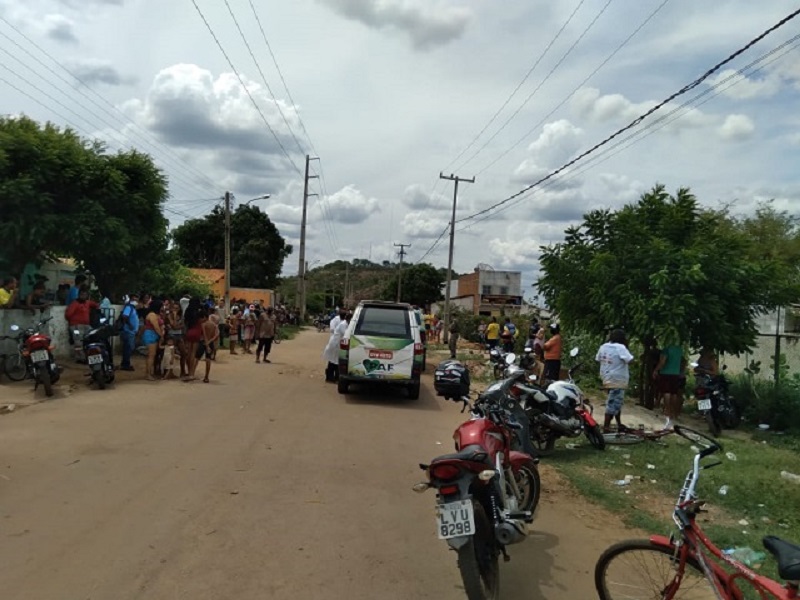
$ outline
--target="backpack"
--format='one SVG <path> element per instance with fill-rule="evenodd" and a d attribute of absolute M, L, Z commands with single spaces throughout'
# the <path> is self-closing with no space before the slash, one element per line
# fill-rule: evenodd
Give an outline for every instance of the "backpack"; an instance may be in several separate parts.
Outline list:
<path fill-rule="evenodd" d="M 119 316 L 117 318 L 114 323 L 114 331 L 116 335 L 120 334 L 124 332 L 125 323 L 123 319 L 123 315 L 125 314 L 125 310 L 129 308 L 133 309 L 132 304 L 126 304 L 122 309 Z"/>

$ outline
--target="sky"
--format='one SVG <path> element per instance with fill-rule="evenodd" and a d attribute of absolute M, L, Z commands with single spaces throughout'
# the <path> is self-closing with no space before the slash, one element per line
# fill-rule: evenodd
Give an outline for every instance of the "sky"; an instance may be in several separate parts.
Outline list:
<path fill-rule="evenodd" d="M 800 116 L 796 109 L 800 92 L 800 17 L 787 23 L 695 88 L 593 154 L 492 212 L 468 218 L 524 189 L 587 150 L 692 81 L 797 8 L 794 2 L 659 0 L 201 0 L 0 0 L 0 114 L 20 114 L 74 128 L 84 136 L 104 140 L 110 150 L 135 148 L 151 154 L 170 179 L 170 197 L 165 208 L 172 227 L 211 210 L 226 190 L 235 194 L 235 205 L 270 193 L 270 199 L 255 200 L 296 250 L 284 264 L 285 275 L 296 275 L 306 153 L 320 160 L 311 160 L 306 257 L 312 268 L 339 259 L 398 260 L 396 243 L 408 244 L 406 261 L 446 266 L 454 184 L 439 173 L 476 180 L 459 184 L 453 266 L 466 273 L 480 264 L 522 272 L 526 298 L 537 278 L 540 247 L 561 241 L 564 230 L 593 208 L 620 208 L 660 182 L 672 191 L 689 186 L 702 204 L 749 214 L 759 202 L 774 200 L 776 207 L 800 213 Z"/>

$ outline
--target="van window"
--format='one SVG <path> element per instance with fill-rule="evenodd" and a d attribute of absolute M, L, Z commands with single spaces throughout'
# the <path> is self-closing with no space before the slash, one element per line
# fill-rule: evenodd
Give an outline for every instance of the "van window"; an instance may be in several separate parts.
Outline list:
<path fill-rule="evenodd" d="M 413 339 L 410 330 L 408 315 L 408 311 L 404 309 L 398 309 L 378 307 L 364 307 L 359 318 L 355 331 L 355 335 L 361 335 Z"/>

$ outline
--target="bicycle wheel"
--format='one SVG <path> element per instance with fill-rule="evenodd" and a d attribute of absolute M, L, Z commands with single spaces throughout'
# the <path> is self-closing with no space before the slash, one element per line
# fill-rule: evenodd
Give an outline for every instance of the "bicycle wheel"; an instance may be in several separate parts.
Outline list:
<path fill-rule="evenodd" d="M 25 360 L 19 352 L 14 353 L 16 354 L 11 354 L 5 357 L 4 368 L 5 373 L 10 380 L 15 381 L 23 381 L 27 375 L 27 367 L 25 363 Z"/>
<path fill-rule="evenodd" d="M 628 540 L 611 546 L 600 556 L 595 569 L 595 584 L 600 600 L 654 600 L 668 597 L 674 600 L 713 600 L 717 598 L 712 584 L 707 581 L 697 562 L 691 558 L 687 559 L 683 573 L 679 574 L 679 564 L 673 555 L 674 547 L 658 545 L 648 540 Z"/>
<path fill-rule="evenodd" d="M 644 437 L 635 433 L 625 432 L 617 433 L 616 431 L 611 433 L 604 433 L 603 436 L 606 444 L 613 445 L 631 445 L 640 443 L 644 441 Z"/>

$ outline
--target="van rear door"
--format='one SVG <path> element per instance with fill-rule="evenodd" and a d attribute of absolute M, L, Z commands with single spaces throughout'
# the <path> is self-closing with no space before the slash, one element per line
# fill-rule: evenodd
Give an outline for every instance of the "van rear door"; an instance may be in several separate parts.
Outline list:
<path fill-rule="evenodd" d="M 348 367 L 348 375 L 373 379 L 411 379 L 415 356 L 414 351 L 415 338 L 409 316 L 409 312 L 406 308 L 365 305 L 360 312 L 350 341 Z"/>

